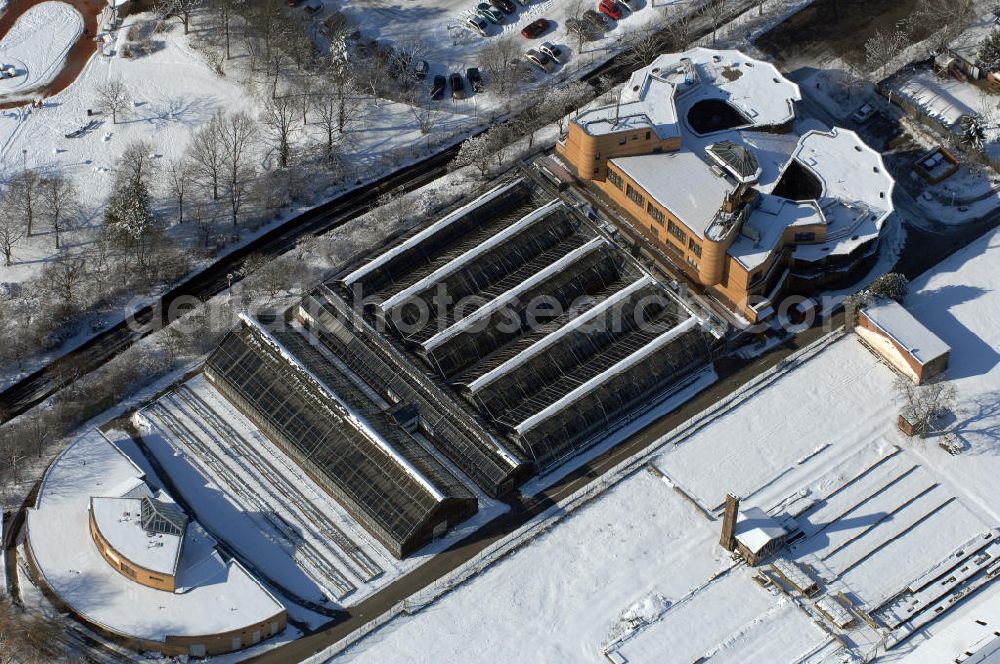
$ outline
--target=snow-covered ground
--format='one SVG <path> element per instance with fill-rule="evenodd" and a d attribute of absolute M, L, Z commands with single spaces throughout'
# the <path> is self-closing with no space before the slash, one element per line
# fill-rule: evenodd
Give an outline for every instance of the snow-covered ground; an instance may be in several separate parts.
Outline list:
<path fill-rule="evenodd" d="M 139 413 L 146 445 L 208 529 L 226 541 L 294 595 L 313 602 L 328 603 L 331 607 L 352 605 L 427 561 L 435 554 L 507 509 L 506 505 L 480 495 L 480 512 L 444 537 L 401 561 L 395 558 L 226 399 L 200 374 L 168 393 Z"/>
<path fill-rule="evenodd" d="M 65 2 L 42 2 L 30 8 L 21 16 L 0 42 L 0 65 L 7 71 L 13 69 L 14 76 L 0 79 L 0 93 L 5 101 L 23 97 L 26 93 L 50 82 L 60 70 L 71 47 L 78 40 L 84 29 L 83 18 L 77 10 Z"/>
<path fill-rule="evenodd" d="M 712 580 L 731 563 L 717 543 L 719 524 L 680 496 L 682 491 L 711 511 L 729 490 L 780 518 L 796 517 L 804 536 L 781 555 L 810 566 L 828 595 L 842 593 L 870 612 L 960 549 L 967 552 L 1000 524 L 1000 496 L 995 479 L 1000 473 L 1000 410 L 995 406 L 1000 388 L 1000 335 L 994 323 L 1000 315 L 1000 274 L 993 268 L 1000 253 L 1000 233 L 993 232 L 916 281 L 906 304 L 916 317 L 953 348 L 948 373 L 960 396 L 952 433 L 967 449 L 955 457 L 943 451 L 934 438 L 911 440 L 897 430 L 892 370 L 849 335 L 831 338 L 812 357 L 732 400 L 732 406 L 692 432 L 670 434 L 648 460 L 667 477 L 660 481 L 652 472 L 637 471 L 542 535 L 414 616 L 399 617 L 353 646 L 337 661 L 370 662 L 606 661 L 601 650 L 616 638 L 614 649 L 630 662 L 690 661 L 703 654 L 729 661 L 833 661 L 826 631 L 836 631 L 805 598 L 795 599 L 801 611 L 748 580 L 752 571 L 742 566 Z M 975 604 L 959 603 L 885 657 L 894 661 L 965 614 Z M 868 655 L 881 637 L 860 620 L 846 633 L 860 656 Z M 976 597 L 1000 597 L 995 582 Z"/>

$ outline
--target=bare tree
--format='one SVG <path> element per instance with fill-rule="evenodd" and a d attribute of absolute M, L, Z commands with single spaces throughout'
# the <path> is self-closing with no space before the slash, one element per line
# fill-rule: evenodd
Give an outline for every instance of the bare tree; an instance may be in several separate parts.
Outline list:
<path fill-rule="evenodd" d="M 644 67 L 652 62 L 662 51 L 661 41 L 657 34 L 656 30 L 650 27 L 644 27 L 632 31 L 626 34 L 624 42 L 626 49 L 626 58 L 634 68 Z"/>
<path fill-rule="evenodd" d="M 33 169 L 25 169 L 15 173 L 10 179 L 5 202 L 10 206 L 10 210 L 20 215 L 25 223 L 27 236 L 31 237 L 34 233 L 34 223 L 38 205 L 39 185 L 41 178 L 38 172 Z"/>
<path fill-rule="evenodd" d="M 232 23 L 232 16 L 237 0 L 211 0 L 209 4 L 211 10 L 216 19 L 219 27 L 223 33 L 226 59 L 231 59 Z"/>
<path fill-rule="evenodd" d="M 220 114 L 216 114 L 209 123 L 196 132 L 189 147 L 188 152 L 194 175 L 211 191 L 213 200 L 219 200 L 220 182 L 224 166 L 224 153 L 220 133 L 222 120 Z"/>
<path fill-rule="evenodd" d="M 127 87 L 121 78 L 110 78 L 99 84 L 97 89 L 98 101 L 101 108 L 112 114 L 113 124 L 117 124 L 117 114 L 126 112 L 130 107 L 132 103 L 131 95 Z"/>
<path fill-rule="evenodd" d="M 192 12 L 202 5 L 202 0 L 161 0 L 158 4 L 157 12 L 165 18 L 172 17 L 177 17 L 181 22 L 184 28 L 184 35 L 189 34 L 190 20 Z"/>
<path fill-rule="evenodd" d="M 957 396 L 957 389 L 953 385 L 943 381 L 936 381 L 922 385 L 917 385 L 906 376 L 898 376 L 894 384 L 898 399 L 901 404 L 901 415 L 912 427 L 914 432 L 922 437 L 934 430 L 937 419 L 948 412 L 954 409 Z"/>
<path fill-rule="evenodd" d="M 712 28 L 712 41 L 713 47 L 717 42 L 717 33 L 719 28 L 725 23 L 732 8 L 733 0 L 707 0 L 701 6 L 698 11 L 709 23 Z"/>
<path fill-rule="evenodd" d="M 40 185 L 42 210 L 54 234 L 55 248 L 59 250 L 62 246 L 61 242 L 62 232 L 74 225 L 80 210 L 79 200 L 77 190 L 72 180 L 60 173 L 54 173 L 42 179 Z"/>
<path fill-rule="evenodd" d="M 59 316 L 68 316 L 80 310 L 79 297 L 86 274 L 86 266 L 84 258 L 78 255 L 70 255 L 66 252 L 61 252 L 44 267 L 39 278 L 39 282 L 44 292 L 58 307 Z"/>
<path fill-rule="evenodd" d="M 225 160 L 225 169 L 232 224 L 236 226 L 238 222 L 238 217 L 244 198 L 246 181 L 251 175 L 251 152 L 257 132 L 256 124 L 248 114 L 241 111 L 225 115 L 219 124 L 219 134 Z"/>
<path fill-rule="evenodd" d="M 885 78 L 889 66 L 893 59 L 898 56 L 908 43 L 908 39 L 905 33 L 899 30 L 889 32 L 878 29 L 875 34 L 865 42 L 865 59 L 866 67 L 870 75 L 876 75 L 875 81 L 880 81 Z"/>
<path fill-rule="evenodd" d="M 57 619 L 47 617 L 39 613 L 29 613 L 16 607 L 7 598 L 1 598 L 0 603 L 0 664 L 55 662 L 65 660 L 64 643 L 65 626 Z"/>
<path fill-rule="evenodd" d="M 296 102 L 293 97 L 286 96 L 270 99 L 261 115 L 261 119 L 270 140 L 272 147 L 277 151 L 280 167 L 285 168 L 289 165 L 291 154 L 291 142 L 300 125 Z"/>
<path fill-rule="evenodd" d="M 691 43 L 693 36 L 693 28 L 692 23 L 696 14 L 683 6 L 668 6 L 663 12 L 664 19 L 659 23 L 666 35 L 668 40 L 666 48 L 672 51 L 681 51 L 687 49 Z"/>
<path fill-rule="evenodd" d="M 136 179 L 148 187 L 155 173 L 155 146 L 149 141 L 142 139 L 130 142 L 126 147 L 119 162 L 118 169 L 121 177 Z"/>
<path fill-rule="evenodd" d="M 185 198 L 193 176 L 192 162 L 186 156 L 168 162 L 165 172 L 165 181 L 169 191 L 177 203 L 178 223 L 184 223 L 185 203 Z"/>
<path fill-rule="evenodd" d="M 480 53 L 480 63 L 500 95 L 507 95 L 511 93 L 517 82 L 517 74 L 514 64 L 522 54 L 520 45 L 510 36 L 505 36 L 490 42 Z"/>
<path fill-rule="evenodd" d="M 931 48 L 936 52 L 942 52 L 966 29 L 976 16 L 974 2 L 970 0 L 918 0 L 915 8 L 907 20 L 910 34 L 918 40 L 929 34 Z"/>
<path fill-rule="evenodd" d="M 8 197 L 5 197 L 0 205 L 0 250 L 4 254 L 5 265 L 9 267 L 13 265 L 13 259 L 14 249 L 24 237 L 26 230 L 18 213 L 10 206 Z"/>

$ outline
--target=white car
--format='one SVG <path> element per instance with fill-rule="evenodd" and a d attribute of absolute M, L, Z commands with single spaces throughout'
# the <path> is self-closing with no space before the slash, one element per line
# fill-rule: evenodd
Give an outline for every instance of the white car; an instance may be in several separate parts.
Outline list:
<path fill-rule="evenodd" d="M 467 28 L 483 36 L 487 36 L 487 31 L 488 25 L 485 19 L 477 15 L 466 18 L 465 24 Z"/>
<path fill-rule="evenodd" d="M 525 55 L 526 60 L 537 66 L 546 72 L 550 73 L 556 69 L 558 65 L 556 61 L 546 54 L 535 49 L 529 49 Z"/>
<path fill-rule="evenodd" d="M 555 63 L 562 63 L 563 50 L 551 42 L 543 42 L 537 49 L 557 62 Z"/>

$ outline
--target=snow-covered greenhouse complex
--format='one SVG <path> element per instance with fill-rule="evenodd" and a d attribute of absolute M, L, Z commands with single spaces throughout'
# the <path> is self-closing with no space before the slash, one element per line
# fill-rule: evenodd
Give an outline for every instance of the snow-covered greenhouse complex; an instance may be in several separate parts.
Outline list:
<path fill-rule="evenodd" d="M 715 337 L 682 301 L 577 210 L 549 197 L 527 179 L 517 177 L 369 256 L 313 290 L 289 315 L 266 321 L 245 317 L 208 359 L 204 375 L 240 410 L 398 559 L 406 556 L 478 511 L 475 488 L 494 498 L 605 437 L 640 410 L 654 406 L 710 361 Z"/>

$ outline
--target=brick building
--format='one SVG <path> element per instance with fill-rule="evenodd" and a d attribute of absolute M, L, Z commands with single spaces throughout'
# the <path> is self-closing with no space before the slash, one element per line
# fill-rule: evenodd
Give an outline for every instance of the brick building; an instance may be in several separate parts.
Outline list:
<path fill-rule="evenodd" d="M 795 103 L 801 99 L 798 86 L 783 77 L 774 66 L 738 52 L 695 48 L 683 53 L 659 56 L 652 64 L 632 74 L 616 104 L 584 111 L 569 123 L 567 134 L 556 144 L 557 153 L 578 178 L 598 189 L 623 213 L 632 230 L 672 260 L 691 279 L 752 323 L 773 316 L 783 296 L 794 293 L 810 293 L 854 278 L 874 261 L 882 226 L 893 210 L 891 195 L 894 184 L 879 155 L 849 129 L 795 131 Z"/>

